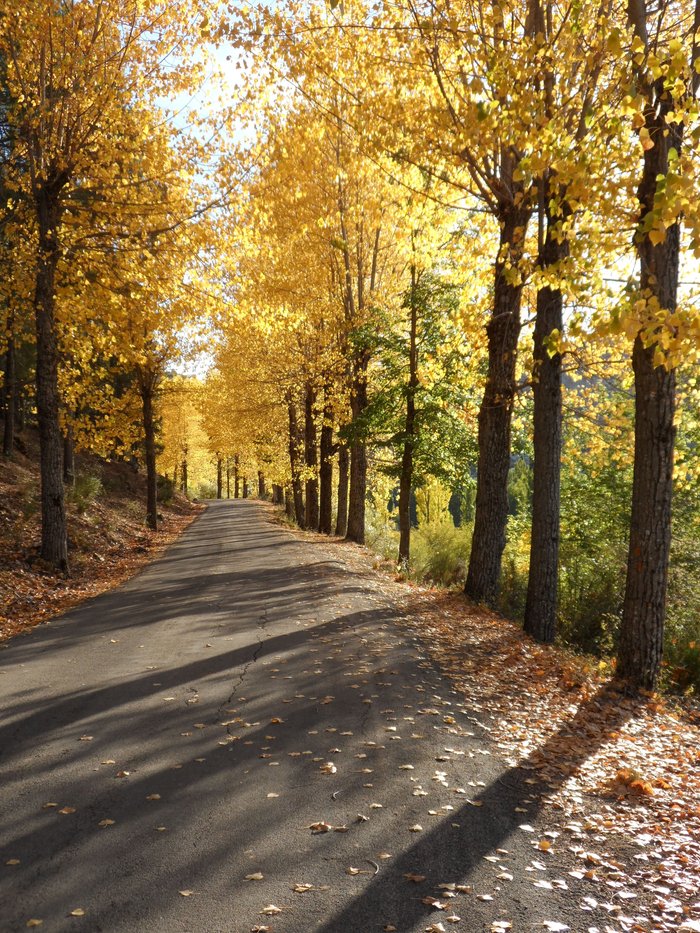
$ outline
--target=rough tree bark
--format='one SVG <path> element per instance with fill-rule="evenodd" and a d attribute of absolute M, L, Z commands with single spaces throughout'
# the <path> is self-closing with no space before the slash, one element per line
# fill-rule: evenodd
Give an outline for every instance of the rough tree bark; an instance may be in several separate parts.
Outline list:
<path fill-rule="evenodd" d="M 38 252 L 34 302 L 36 333 L 36 400 L 40 447 L 41 501 L 41 557 L 57 570 L 68 573 L 68 555 L 67 532 L 62 471 L 62 441 L 59 423 L 58 354 L 55 312 L 56 274 L 59 256 L 57 230 L 61 215 L 60 193 L 66 180 L 55 179 L 47 182 L 35 192 L 38 233 Z"/>
<path fill-rule="evenodd" d="M 319 480 L 317 471 L 318 463 L 317 435 L 315 417 L 316 390 L 311 383 L 307 382 L 305 387 L 304 400 L 304 451 L 307 476 L 305 484 L 305 527 L 317 531 L 319 523 Z"/>
<path fill-rule="evenodd" d="M 299 467 L 299 451 L 301 447 L 301 439 L 295 404 L 290 393 L 287 397 L 289 424 L 289 451 L 295 519 L 300 528 L 305 528 L 305 515 L 302 486 Z"/>
<path fill-rule="evenodd" d="M 266 499 L 266 488 L 264 475 L 262 471 L 258 471 L 258 498 L 262 499 Z"/>
<path fill-rule="evenodd" d="M 181 490 L 185 496 L 188 496 L 188 459 L 187 461 L 188 451 L 186 447 L 183 452 L 183 458 L 181 464 Z"/>
<path fill-rule="evenodd" d="M 223 460 L 221 456 L 217 456 L 217 499 L 223 499 Z"/>
<path fill-rule="evenodd" d="M 157 505 L 157 483 L 156 460 L 155 425 L 153 405 L 154 397 L 157 384 L 157 377 L 154 372 L 146 368 L 140 368 L 138 374 L 139 387 L 142 403 L 142 411 L 146 473 L 146 522 L 148 527 L 153 530 L 157 530 L 158 526 Z M 183 476 L 186 484 L 186 462 L 183 462 Z"/>
<path fill-rule="evenodd" d="M 289 487 L 285 487 L 284 492 L 285 515 L 291 520 L 295 520 L 295 512 L 294 497 L 292 489 Z"/>
<path fill-rule="evenodd" d="M 335 536 L 344 537 L 347 531 L 348 509 L 349 465 L 349 452 L 347 447 L 343 442 L 338 449 L 338 476 L 337 499 L 337 514 L 336 519 Z"/>
<path fill-rule="evenodd" d="M 411 282 L 409 336 L 409 375 L 406 391 L 406 406 L 404 428 L 404 438 L 401 465 L 399 496 L 399 530 L 400 534 L 398 560 L 400 565 L 407 565 L 410 557 L 410 535 L 411 531 L 410 514 L 410 497 L 413 478 L 413 458 L 416 429 L 416 416 L 415 407 L 418 384 L 417 314 L 417 305 L 416 294 L 417 282 L 415 265 L 411 266 Z"/>
<path fill-rule="evenodd" d="M 635 450 L 630 533 L 625 594 L 617 658 L 617 675 L 634 689 L 652 690 L 656 685 L 662 660 L 671 533 L 671 511 L 675 433 L 674 421 L 676 376 L 657 356 L 657 331 L 650 319 L 649 326 L 637 334 L 633 349 L 633 366 L 635 385 Z M 653 210 L 660 180 L 665 182 L 669 167 L 671 149 L 680 155 L 684 129 L 683 124 L 666 120 L 675 109 L 674 101 L 662 78 L 652 82 L 646 77 L 645 66 L 640 66 L 637 76 L 641 92 L 645 95 L 644 127 L 653 146 L 645 149 L 642 175 L 637 194 L 640 207 L 635 243 L 640 263 L 640 289 L 642 297 L 650 299 L 672 315 L 677 305 L 680 246 L 680 224 L 678 220 L 666 229 L 663 241 L 654 244 L 645 223 Z M 647 11 L 645 0 L 629 0 L 628 16 L 636 34 L 648 50 Z M 700 26 L 700 4 L 695 5 L 695 27 Z M 697 93 L 698 78 L 694 77 L 687 92 Z"/>
<path fill-rule="evenodd" d="M 548 352 L 547 342 L 554 331 L 561 333 L 563 326 L 563 296 L 561 290 L 546 286 L 538 290 L 534 334 L 533 394 L 534 398 L 534 463 L 532 519 L 529 574 L 524 623 L 525 631 L 542 643 L 552 643 L 555 636 L 558 587 L 558 568 L 560 533 L 560 490 L 562 435 L 561 354 Z M 557 220 L 565 220 L 569 213 L 564 206 L 560 217 L 552 216 L 548 208 L 545 239 L 540 255 L 540 265 L 545 269 L 555 266 L 569 254 L 568 241 Z M 546 184 L 544 203 L 549 204 L 556 193 Z"/>
<path fill-rule="evenodd" d="M 69 424 L 64 432 L 63 441 L 63 477 L 64 485 L 75 486 L 75 454 L 73 430 Z"/>
<path fill-rule="evenodd" d="M 7 340 L 7 347 L 5 355 L 4 380 L 4 415 L 3 452 L 4 457 L 8 458 L 12 455 L 14 448 L 14 436 L 16 412 L 16 367 L 14 338 L 9 334 Z"/>
<path fill-rule="evenodd" d="M 235 454 L 234 461 L 234 498 L 237 499 L 240 497 L 240 483 L 239 460 L 239 456 Z"/>
<path fill-rule="evenodd" d="M 487 328 L 488 348 L 488 363 L 487 380 L 478 418 L 478 466 L 474 529 L 465 592 L 475 602 L 494 605 L 498 595 L 502 554 L 505 546 L 508 505 L 507 488 L 511 447 L 511 418 L 516 387 L 515 372 L 518 340 L 520 329 L 520 308 L 522 285 L 510 278 L 509 265 L 515 266 L 522 255 L 525 230 L 529 217 L 529 210 L 511 207 L 502 213 L 499 254 L 495 267 L 493 312 Z"/>
<path fill-rule="evenodd" d="M 369 351 L 359 350 L 353 360 L 352 379 L 350 400 L 353 428 L 353 436 L 350 447 L 350 465 L 348 511 L 346 539 L 363 544 L 365 539 L 365 515 L 367 480 L 367 451 L 361 421 L 368 404 L 367 369 L 369 361 Z"/>
<path fill-rule="evenodd" d="M 322 415 L 322 423 L 320 435 L 320 464 L 319 469 L 320 491 L 319 518 L 319 531 L 329 536 L 332 532 L 332 494 L 333 472 L 333 410 L 330 387 L 328 383 L 324 388 L 324 403 Z"/>

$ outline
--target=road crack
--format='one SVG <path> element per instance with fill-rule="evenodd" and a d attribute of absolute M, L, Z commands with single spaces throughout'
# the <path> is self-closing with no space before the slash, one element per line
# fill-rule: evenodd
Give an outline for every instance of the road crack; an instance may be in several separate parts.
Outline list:
<path fill-rule="evenodd" d="M 220 705 L 216 714 L 216 721 L 221 722 L 224 711 L 233 705 L 250 669 L 258 660 L 264 644 L 266 628 L 269 622 L 265 608 L 256 621 L 256 645 L 250 658 L 241 668 L 237 678 L 228 697 Z M 225 721 L 226 731 L 232 741 L 239 737 L 231 731 L 231 726 L 235 724 L 230 721 Z"/>

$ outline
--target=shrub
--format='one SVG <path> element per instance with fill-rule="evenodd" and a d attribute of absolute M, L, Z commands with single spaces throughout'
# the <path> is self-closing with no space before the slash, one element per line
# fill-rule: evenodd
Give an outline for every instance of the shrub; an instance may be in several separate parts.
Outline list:
<path fill-rule="evenodd" d="M 196 497 L 202 499 L 215 499 L 217 496 L 217 488 L 216 483 L 205 480 L 200 482 L 196 488 Z"/>
<path fill-rule="evenodd" d="M 166 476 L 159 475 L 157 479 L 157 491 L 158 501 L 164 504 L 168 504 L 172 501 L 174 493 L 174 485 L 173 480 Z"/>
<path fill-rule="evenodd" d="M 448 586 L 463 582 L 465 574 L 472 529 L 469 524 L 456 528 L 450 517 L 449 521 L 435 521 L 424 524 L 413 530 L 411 541 L 411 559 L 410 563 L 411 575 L 418 580 Z"/>
<path fill-rule="evenodd" d="M 98 476 L 91 474 L 79 474 L 76 478 L 73 486 L 68 489 L 67 496 L 68 500 L 73 503 L 77 512 L 82 515 L 94 500 L 101 494 L 103 488 L 101 480 Z"/>

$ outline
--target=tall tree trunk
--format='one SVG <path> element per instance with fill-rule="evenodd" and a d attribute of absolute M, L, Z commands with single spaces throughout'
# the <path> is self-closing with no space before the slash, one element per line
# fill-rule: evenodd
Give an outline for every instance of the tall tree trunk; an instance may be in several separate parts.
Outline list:
<path fill-rule="evenodd" d="M 278 484 L 272 484 L 272 501 L 274 505 L 280 505 L 284 504 L 284 491 L 282 486 Z"/>
<path fill-rule="evenodd" d="M 16 366 L 14 338 L 10 332 L 7 339 L 7 347 L 5 357 L 4 380 L 4 415 L 3 452 L 4 457 L 8 458 L 12 455 L 14 448 L 14 441 L 16 397 Z M 8 328 L 12 323 L 8 321 Z"/>
<path fill-rule="evenodd" d="M 406 389 L 406 406 L 399 492 L 399 529 L 400 535 L 398 560 L 400 565 L 407 565 L 410 557 L 410 497 L 413 478 L 413 457 L 416 431 L 415 404 L 418 385 L 417 315 L 417 301 L 416 290 L 417 286 L 416 267 L 412 265 L 411 270 L 410 320 L 409 325 L 409 377 Z"/>
<path fill-rule="evenodd" d="M 155 387 L 155 376 L 150 371 L 146 370 L 139 374 L 139 386 L 142 402 L 142 408 L 146 473 L 146 523 L 149 528 L 155 531 L 158 527 L 157 508 L 157 483 L 156 460 L 155 425 L 153 406 Z M 183 462 L 183 476 L 186 476 L 186 464 Z"/>
<path fill-rule="evenodd" d="M 231 486 L 230 482 L 231 478 L 230 458 L 226 457 L 226 498 L 230 500 Z"/>
<path fill-rule="evenodd" d="M 265 499 L 266 495 L 265 479 L 262 471 L 258 471 L 258 498 Z"/>
<path fill-rule="evenodd" d="M 295 518 L 300 528 L 305 527 L 305 515 L 302 486 L 299 467 L 299 454 L 301 446 L 301 439 L 295 404 L 289 393 L 287 399 L 289 423 L 289 451 Z"/>
<path fill-rule="evenodd" d="M 59 198 L 47 184 L 37 192 L 38 248 L 36 282 L 34 301 L 36 332 L 36 398 L 40 448 L 41 496 L 41 557 L 59 571 L 68 572 L 67 530 L 62 473 L 62 442 L 59 421 L 58 356 L 55 310 L 56 271 L 59 255 L 57 232 L 61 212 Z"/>
<path fill-rule="evenodd" d="M 217 499 L 223 499 L 223 459 L 221 456 L 217 456 Z"/>
<path fill-rule="evenodd" d="M 474 529 L 465 592 L 475 602 L 494 605 L 498 595 L 502 554 L 505 546 L 508 505 L 507 489 L 511 447 L 511 420 L 516 386 L 515 377 L 518 338 L 520 330 L 520 306 L 522 285 L 510 283 L 507 260 L 514 266 L 522 255 L 522 246 L 529 213 L 511 208 L 502 218 L 499 254 L 495 269 L 493 314 L 487 327 L 488 349 L 488 364 L 487 379 L 478 419 L 478 466 Z"/>
<path fill-rule="evenodd" d="M 304 408 L 305 417 L 304 428 L 304 448 L 307 477 L 305 485 L 305 524 L 308 529 L 317 530 L 319 522 L 319 482 L 317 470 L 318 464 L 317 435 L 315 417 L 315 411 L 316 391 L 310 382 L 305 385 Z"/>
<path fill-rule="evenodd" d="M 646 347 L 638 335 L 633 350 L 633 365 L 635 380 L 635 450 L 631 521 L 625 594 L 618 652 L 617 675 L 635 687 L 650 690 L 655 688 L 662 660 L 671 533 L 671 505 L 674 450 L 675 372 L 654 364 L 655 346 Z"/>
<path fill-rule="evenodd" d="M 21 434 L 25 430 L 26 424 L 26 417 L 27 413 L 26 406 L 26 400 L 24 388 L 16 383 L 16 389 L 17 387 L 15 407 L 16 417 L 15 425 L 17 434 Z"/>
<path fill-rule="evenodd" d="M 327 383 L 324 389 L 324 403 L 320 436 L 320 464 L 319 468 L 320 490 L 319 519 L 319 531 L 329 536 L 332 532 L 332 494 L 333 472 L 333 409 L 330 388 Z"/>
<path fill-rule="evenodd" d="M 295 505 L 293 492 L 290 487 L 285 487 L 284 492 L 285 515 L 291 520 L 295 520 Z"/>
<path fill-rule="evenodd" d="M 240 497 L 240 483 L 239 460 L 239 456 L 235 454 L 234 461 L 234 498 L 237 499 Z"/>
<path fill-rule="evenodd" d="M 664 85 L 663 77 L 652 83 L 648 82 L 642 69 L 639 81 L 647 100 L 644 113 L 645 127 L 654 146 L 645 150 L 642 176 L 637 195 L 640 206 L 639 222 L 635 238 L 640 264 L 640 295 L 651 302 L 649 324 L 638 333 L 633 346 L 633 365 L 635 384 L 635 450 L 630 534 L 625 594 L 618 649 L 617 674 L 634 688 L 655 689 L 662 660 L 671 533 L 671 510 L 675 432 L 674 422 L 676 377 L 657 357 L 659 326 L 653 322 L 655 306 L 673 315 L 677 305 L 680 246 L 680 225 L 678 221 L 666 229 L 664 240 L 655 245 L 650 238 L 647 221 L 654 208 L 660 179 L 664 182 L 669 170 L 670 149 L 680 156 L 684 125 L 666 119 L 674 109 L 674 102 Z M 629 4 L 630 19 L 637 35 L 647 45 L 645 4 L 640 1 Z M 699 7 L 695 7 L 696 27 L 700 25 Z"/>
<path fill-rule="evenodd" d="M 360 350 L 353 362 L 353 375 L 350 400 L 352 416 L 352 439 L 350 449 L 350 479 L 346 539 L 363 544 L 365 539 L 365 516 L 367 477 L 367 452 L 365 436 L 365 428 L 361 421 L 368 404 L 367 387 L 367 368 L 369 361 L 369 352 Z"/>
<path fill-rule="evenodd" d="M 525 631 L 542 643 L 552 643 L 555 637 L 558 584 L 558 564 L 560 533 L 560 490 L 562 433 L 561 354 L 548 352 L 547 341 L 555 331 L 561 334 L 563 326 L 563 296 L 561 290 L 546 286 L 538 290 L 534 334 L 533 392 L 534 398 L 534 464 L 532 518 L 529 575 L 524 624 Z M 548 216 L 545 240 L 540 257 L 540 265 L 544 270 L 551 269 L 568 255 L 568 240 L 556 217 Z M 544 203 L 549 204 L 556 193 L 547 185 Z M 566 219 L 570 211 L 563 207 L 562 219 Z"/>
<path fill-rule="evenodd" d="M 347 531 L 348 509 L 349 467 L 349 453 L 348 448 L 345 443 L 340 443 L 338 450 L 338 476 L 337 499 L 337 515 L 336 519 L 335 536 L 344 537 Z"/>
<path fill-rule="evenodd" d="M 187 458 L 188 454 L 187 448 L 185 448 L 181 465 L 181 487 L 182 491 L 187 498 L 188 495 L 188 462 Z"/>
<path fill-rule="evenodd" d="M 247 499 L 249 495 L 249 489 L 248 480 L 247 476 L 243 476 L 243 485 L 242 498 Z"/>
<path fill-rule="evenodd" d="M 75 486 L 75 462 L 74 439 L 72 426 L 69 424 L 66 428 L 63 439 L 63 477 L 64 485 Z"/>

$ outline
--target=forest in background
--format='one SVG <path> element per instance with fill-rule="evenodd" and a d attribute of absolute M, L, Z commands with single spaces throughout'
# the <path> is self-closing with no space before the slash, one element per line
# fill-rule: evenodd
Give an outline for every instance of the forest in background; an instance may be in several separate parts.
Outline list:
<path fill-rule="evenodd" d="M 659 679 L 685 690 L 700 685 L 700 478 L 698 402 L 700 212 L 698 204 L 698 7 L 690 2 L 660 4 L 538 0 L 277 3 L 253 5 L 112 0 L 32 0 L 0 21 L 0 210 L 4 455 L 12 458 L 25 421 L 39 426 L 41 475 L 41 559 L 59 574 L 71 570 L 64 495 L 74 481 L 76 449 L 143 464 L 147 474 L 144 514 L 150 529 L 158 528 L 158 470 L 161 499 L 177 487 L 195 496 L 269 494 L 299 526 L 369 544 L 417 580 L 464 585 L 468 597 L 517 618 L 537 641 L 563 640 L 608 660 L 632 688 L 654 689 Z M 202 377 L 178 375 L 201 353 L 210 361 Z"/>

